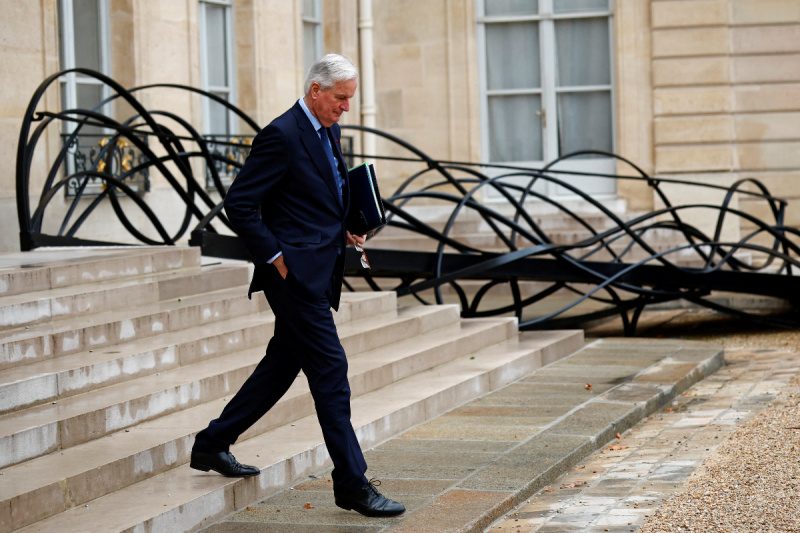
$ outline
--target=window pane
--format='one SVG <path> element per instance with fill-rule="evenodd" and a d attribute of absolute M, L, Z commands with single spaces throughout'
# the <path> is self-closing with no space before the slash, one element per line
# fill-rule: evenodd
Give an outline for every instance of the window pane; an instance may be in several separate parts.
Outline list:
<path fill-rule="evenodd" d="M 210 110 L 209 115 L 209 123 L 210 133 L 215 135 L 230 134 L 227 109 L 223 105 L 216 102 L 211 102 L 209 105 Z M 220 92 L 215 92 L 214 94 L 228 101 L 228 94 Z"/>
<path fill-rule="evenodd" d="M 227 72 L 226 29 L 225 11 L 227 7 L 211 4 L 205 4 L 206 14 L 206 42 L 207 52 L 208 82 L 211 87 L 228 87 Z"/>
<path fill-rule="evenodd" d="M 102 71 L 100 51 L 101 51 L 99 30 L 100 26 L 97 0 L 74 0 L 73 4 L 75 60 L 76 67 Z"/>
<path fill-rule="evenodd" d="M 489 115 L 490 162 L 527 161 L 542 161 L 542 131 L 541 116 L 536 113 L 541 111 L 541 98 L 537 95 L 527 95 L 523 96 L 491 96 L 488 101 Z"/>
<path fill-rule="evenodd" d="M 558 86 L 610 85 L 610 66 L 609 33 L 608 18 L 599 18 L 558 20 L 556 24 L 556 41 L 558 72 Z"/>
<path fill-rule="evenodd" d="M 318 25 L 315 23 L 303 22 L 303 48 L 304 64 L 306 72 L 310 68 L 314 61 L 318 60 L 317 39 L 317 31 Z"/>
<path fill-rule="evenodd" d="M 529 15 L 538 14 L 538 0 L 484 0 L 485 11 L 485 15 L 489 16 L 512 15 Z"/>
<path fill-rule="evenodd" d="M 520 22 L 518 23 L 486 24 L 486 38 L 487 86 L 489 90 L 535 88 L 540 88 L 539 28 L 537 22 Z"/>
<path fill-rule="evenodd" d="M 95 108 L 102 100 L 102 96 L 103 86 L 99 84 L 76 83 L 77 108 L 91 110 Z M 91 134 L 102 135 L 103 131 L 102 128 L 94 126 L 84 126 L 80 129 L 82 134 Z"/>
<path fill-rule="evenodd" d="M 305 17 L 314 18 L 318 18 L 319 14 L 317 8 L 317 4 L 316 0 L 303 0 L 302 11 L 302 15 Z"/>
<path fill-rule="evenodd" d="M 558 133 L 559 143 L 559 155 L 565 155 L 576 151 L 591 149 L 609 151 L 613 150 L 611 103 L 610 91 L 599 91 L 597 92 L 565 93 L 559 95 L 558 99 L 559 129 Z"/>
<path fill-rule="evenodd" d="M 557 13 L 583 12 L 590 11 L 606 11 L 609 9 L 608 0 L 554 0 L 554 12 Z"/>

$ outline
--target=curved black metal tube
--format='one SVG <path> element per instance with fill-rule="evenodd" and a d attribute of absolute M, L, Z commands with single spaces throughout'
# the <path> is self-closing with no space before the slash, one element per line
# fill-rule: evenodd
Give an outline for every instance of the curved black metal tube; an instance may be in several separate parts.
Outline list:
<path fill-rule="evenodd" d="M 643 309 L 654 303 L 682 299 L 731 315 L 753 317 L 748 312 L 713 302 L 706 297 L 714 290 L 732 290 L 800 300 L 800 280 L 791 274 L 800 266 L 800 230 L 785 225 L 787 201 L 772 196 L 762 183 L 752 178 L 739 179 L 729 187 L 651 176 L 627 158 L 608 152 L 588 150 L 565 155 L 539 168 L 434 159 L 419 148 L 387 132 L 363 126 L 343 125 L 343 130 L 382 137 L 408 156 L 367 154 L 370 159 L 418 165 L 384 201 L 388 224 L 370 237 L 372 269 L 365 272 L 348 252 L 346 287 L 353 289 L 352 277 L 360 276 L 371 290 L 380 290 L 384 279 L 399 296 L 409 295 L 422 304 L 445 302 L 444 288 L 450 287 L 465 316 L 515 315 L 523 329 L 577 325 L 589 320 L 616 315 L 621 319 L 626 334 L 634 334 Z M 196 220 L 189 243 L 202 247 L 203 253 L 247 257 L 235 236 L 217 234 L 216 220 L 231 228 L 220 203 L 214 200 L 192 168 L 208 169 L 207 184 L 224 198 L 227 188 L 215 163 L 223 162 L 238 170 L 241 162 L 215 152 L 209 141 L 189 121 L 168 110 L 148 110 L 134 95 L 147 90 L 178 90 L 200 95 L 239 117 L 255 133 L 260 127 L 246 113 L 218 96 L 196 88 L 172 84 L 150 84 L 126 90 L 106 76 L 86 69 L 71 69 L 46 78 L 35 91 L 23 117 L 17 154 L 16 187 L 22 249 L 31 249 L 43 242 L 73 244 L 98 242 L 78 237 L 101 204 L 109 201 L 115 216 L 134 239 L 145 244 L 175 244 Z M 627 219 L 567 180 L 575 176 L 587 179 L 639 180 L 647 185 L 663 206 Z M 57 112 L 37 109 L 47 88 L 66 72 L 78 72 L 106 84 L 113 94 L 92 110 L 74 109 Z M 151 171 L 159 173 L 177 195 L 181 221 L 176 231 L 168 232 L 160 218 L 128 183 L 136 176 Z M 36 149 L 46 132 L 67 122 L 74 126 L 47 172 L 34 209 L 31 205 L 31 169 Z M 105 128 L 110 142 L 101 148 L 88 168 L 64 173 L 70 148 L 88 126 Z M 633 175 L 593 173 L 557 169 L 560 162 L 587 155 L 611 158 L 634 169 Z M 673 204 L 663 185 L 676 184 L 724 192 L 720 204 Z M 580 236 L 568 242 L 534 218 L 531 206 L 545 206 L 576 226 Z M 56 236 L 42 235 L 44 221 L 57 194 L 65 190 L 71 178 L 76 185 Z M 587 205 L 604 226 L 598 226 L 561 198 L 550 197 L 539 190 L 539 184 L 551 184 Z M 112 175 L 111 167 L 119 167 L 115 148 L 123 138 L 141 154 L 139 162 Z M 155 228 L 158 238 L 148 237 L 128 216 L 123 198 L 129 198 Z M 421 250 L 404 252 L 395 251 L 387 228 L 393 228 L 414 237 Z M 739 196 L 766 202 L 771 220 L 762 220 L 735 205 Z M 461 219 L 481 223 L 481 239 L 493 238 L 494 244 L 477 245 L 458 231 Z M 537 303 L 558 293 L 572 294 L 576 299 L 553 312 L 537 312 Z M 107 104 L 122 98 L 134 112 L 125 120 L 116 120 L 101 112 Z M 413 210 L 416 206 L 439 205 L 441 226 L 422 220 Z M 752 227 L 735 242 L 724 242 L 722 236 L 727 223 L 745 223 Z M 712 214 L 715 222 L 708 232 L 687 222 L 693 210 Z M 103 184 L 103 190 L 86 202 L 89 180 Z M 565 316 L 589 300 L 603 307 Z M 500 302 L 488 295 L 503 285 L 510 293 Z M 525 294 L 527 281 L 545 282 L 531 294 Z M 487 191 L 495 191 L 499 204 L 481 201 Z M 784 317 L 774 323 L 800 325 Z M 160 146 L 158 156 L 149 141 Z M 247 144 L 223 143 L 241 148 Z"/>

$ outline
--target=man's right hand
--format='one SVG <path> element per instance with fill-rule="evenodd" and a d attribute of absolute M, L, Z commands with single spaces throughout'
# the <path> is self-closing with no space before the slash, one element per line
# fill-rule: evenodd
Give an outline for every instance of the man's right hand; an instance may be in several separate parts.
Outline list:
<path fill-rule="evenodd" d="M 285 264 L 284 260 L 283 255 L 279 255 L 271 264 L 276 267 L 279 273 L 283 279 L 287 279 L 286 278 L 288 274 L 288 269 Z"/>

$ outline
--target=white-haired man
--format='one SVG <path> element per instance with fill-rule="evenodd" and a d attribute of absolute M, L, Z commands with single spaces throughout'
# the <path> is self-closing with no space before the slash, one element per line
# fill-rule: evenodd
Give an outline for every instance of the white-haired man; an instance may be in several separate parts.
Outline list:
<path fill-rule="evenodd" d="M 351 235 L 345 225 L 349 201 L 347 169 L 340 148 L 339 118 L 347 111 L 358 84 L 358 70 L 348 58 L 330 53 L 313 64 L 306 77 L 305 94 L 295 105 L 258 133 L 246 161 L 223 201 L 228 218 L 253 258 L 255 268 L 249 294 L 263 290 L 275 315 L 274 334 L 259 365 L 218 417 L 196 436 L 190 466 L 203 471 L 213 470 L 230 477 L 244 477 L 259 474 L 259 468 L 239 463 L 229 451 L 230 445 L 281 398 L 302 369 L 307 378 L 328 451 L 334 466 L 332 474 L 336 505 L 369 516 L 395 516 L 404 512 L 404 506 L 383 496 L 365 476 L 367 466 L 350 421 L 350 391 L 347 375 L 347 360 L 336 331 L 331 308 L 338 310 L 344 269 L 344 248 L 349 244 L 363 244 L 366 237 Z"/>

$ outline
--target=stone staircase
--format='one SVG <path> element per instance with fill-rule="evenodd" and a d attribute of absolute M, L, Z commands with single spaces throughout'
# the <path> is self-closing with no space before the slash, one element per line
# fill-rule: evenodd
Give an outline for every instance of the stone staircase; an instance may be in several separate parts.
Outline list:
<path fill-rule="evenodd" d="M 261 476 L 234 480 L 189 469 L 187 464 L 195 433 L 216 417 L 262 357 L 274 318 L 261 294 L 247 300 L 248 265 L 201 258 L 196 248 L 143 247 L 70 250 L 43 250 L 0 257 L 0 532 L 105 531 L 195 531 L 330 466 L 306 381 L 300 377 L 273 410 L 246 433 L 232 449 L 241 461 L 262 468 Z M 354 427 L 365 449 L 570 354 L 583 346 L 582 331 L 518 332 L 514 318 L 460 319 L 456 305 L 398 307 L 394 292 L 346 292 L 335 322 L 349 359 Z"/>
<path fill-rule="evenodd" d="M 528 215 L 554 244 L 573 244 L 594 236 L 584 223 L 598 234 L 618 226 L 609 216 L 589 204 L 581 202 L 568 202 L 565 206 L 581 218 L 581 222 L 548 205 L 538 203 L 530 204 Z M 464 244 L 486 251 L 507 252 L 510 248 L 475 211 L 464 210 L 452 224 L 448 236 Z M 402 228 L 386 226 L 367 244 L 371 247 L 398 250 L 436 251 L 438 242 Z M 688 242 L 682 234 L 672 229 L 659 228 L 649 230 L 640 236 L 657 254 L 682 247 Z M 434 229 L 443 232 L 448 221 L 453 207 L 438 208 L 434 207 L 421 208 L 407 208 L 408 212 Z M 652 254 L 644 250 L 626 234 L 608 243 L 615 255 L 624 254 L 624 262 L 633 263 L 649 258 Z M 686 248 L 666 255 L 670 261 L 684 267 L 701 267 L 706 261 L 694 250 Z M 623 221 L 630 221 L 643 213 L 626 213 L 625 202 L 618 200 L 606 202 L 605 207 Z M 593 253 L 589 261 L 609 261 L 615 259 L 610 250 L 603 248 Z M 508 206 L 490 206 L 503 216 L 513 220 L 515 214 Z M 514 244 L 519 249 L 539 244 L 517 235 Z M 497 223 L 508 239 L 511 233 L 502 224 Z M 738 253 L 740 260 L 749 261 L 749 253 Z M 582 256 L 589 250 L 577 250 L 570 255 Z M 531 229 L 521 217 L 518 222 L 523 228 Z"/>

